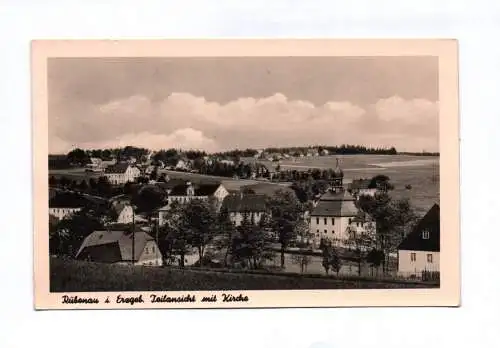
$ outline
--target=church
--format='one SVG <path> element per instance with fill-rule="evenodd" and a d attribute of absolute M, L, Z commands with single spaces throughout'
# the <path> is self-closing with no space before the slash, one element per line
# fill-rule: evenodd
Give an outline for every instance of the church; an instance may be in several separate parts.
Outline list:
<path fill-rule="evenodd" d="M 310 233 L 313 237 L 313 243 L 317 248 L 320 244 L 322 239 L 331 241 L 334 245 L 342 247 L 346 245 L 352 233 L 371 230 L 375 234 L 375 222 L 365 213 L 356 206 L 356 199 L 344 189 L 343 182 L 344 174 L 340 167 L 338 159 L 334 173 L 334 177 L 331 181 L 328 189 L 320 198 L 310 215 L 310 221 L 309 223 Z"/>

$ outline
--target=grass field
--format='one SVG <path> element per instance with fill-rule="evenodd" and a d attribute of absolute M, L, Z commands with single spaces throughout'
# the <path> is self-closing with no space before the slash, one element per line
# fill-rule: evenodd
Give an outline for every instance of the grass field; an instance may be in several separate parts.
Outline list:
<path fill-rule="evenodd" d="M 137 266 L 116 265 L 102 264 L 52 258 L 50 262 L 50 292 L 122 291 L 169 291 L 236 290 L 261 290 L 324 289 L 414 288 L 428 288 L 432 285 L 418 283 L 358 280 L 341 280 L 332 278 L 294 275 L 277 275 L 242 273 L 172 268 L 152 268 Z"/>
<path fill-rule="evenodd" d="M 424 214 L 431 208 L 434 203 L 439 202 L 439 157 L 430 157 L 399 155 L 341 155 L 335 156 L 305 157 L 280 161 L 281 168 L 288 169 L 305 170 L 309 168 L 319 168 L 324 169 L 335 168 L 336 164 L 336 158 L 339 158 L 341 167 L 344 172 L 344 181 L 347 183 L 354 179 L 363 178 L 370 178 L 379 174 L 387 175 L 391 180 L 395 187 L 392 193 L 393 197 L 398 199 L 406 197 L 411 199 L 412 203 L 420 214 Z M 407 185 L 411 185 L 411 189 L 406 188 Z M 254 159 L 244 159 L 250 161 L 254 161 Z"/>

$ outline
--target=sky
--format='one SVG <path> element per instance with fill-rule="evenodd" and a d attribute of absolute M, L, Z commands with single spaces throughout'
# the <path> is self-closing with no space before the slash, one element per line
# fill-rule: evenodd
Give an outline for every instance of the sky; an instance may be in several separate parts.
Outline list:
<path fill-rule="evenodd" d="M 91 149 L 117 147 L 129 145 L 145 147 L 153 150 L 170 148 L 201 149 L 211 152 L 232 149 L 318 145 L 354 144 L 377 147 L 395 146 L 398 151 L 438 151 L 438 57 L 300 57 L 126 58 L 50 58 L 48 62 L 49 126 L 49 153 L 65 153 L 76 147 Z"/>

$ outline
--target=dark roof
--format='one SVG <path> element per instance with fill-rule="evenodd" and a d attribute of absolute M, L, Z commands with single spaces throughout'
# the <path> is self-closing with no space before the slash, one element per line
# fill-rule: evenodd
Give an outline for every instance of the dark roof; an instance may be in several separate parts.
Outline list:
<path fill-rule="evenodd" d="M 84 249 L 89 248 L 106 245 L 111 247 L 118 246 L 120 251 L 121 261 L 132 261 L 132 233 L 129 233 L 122 230 L 111 230 L 109 231 L 95 231 L 85 238 L 76 256 L 77 259 Z M 154 241 L 154 238 L 147 233 L 142 231 L 137 231 L 135 234 L 135 240 L 134 261 L 137 261 L 140 257 L 145 246 L 148 241 Z"/>
<path fill-rule="evenodd" d="M 49 208 L 82 208 L 88 204 L 87 199 L 80 195 L 74 193 L 64 192 L 62 193 L 58 193 L 52 197 L 49 201 Z"/>
<path fill-rule="evenodd" d="M 173 189 L 175 187 L 181 185 L 185 185 L 187 181 L 183 179 L 176 178 L 172 178 L 167 182 L 157 182 L 156 185 L 165 190 Z"/>
<path fill-rule="evenodd" d="M 125 173 L 127 169 L 130 165 L 129 163 L 119 163 L 109 166 L 105 169 L 105 173 L 117 173 L 121 174 Z"/>
<path fill-rule="evenodd" d="M 397 248 L 401 250 L 430 251 L 440 251 L 440 208 L 438 204 L 435 204 L 418 223 Z M 429 239 L 422 239 L 423 231 L 429 231 Z"/>
<path fill-rule="evenodd" d="M 266 195 L 253 194 L 241 195 L 237 194 L 235 195 L 230 195 L 225 197 L 222 204 L 222 209 L 226 210 L 229 212 L 242 212 L 247 211 L 261 212 L 266 211 Z"/>
<path fill-rule="evenodd" d="M 322 195 L 318 203 L 311 213 L 311 216 L 321 216 L 344 217 L 355 217 L 359 215 L 359 209 L 355 206 L 353 197 L 345 191 L 337 193 L 329 191 Z"/>
<path fill-rule="evenodd" d="M 194 195 L 197 196 L 210 196 L 214 194 L 217 189 L 220 185 L 221 184 L 204 184 L 202 185 L 194 185 Z M 176 186 L 172 188 L 170 195 L 175 196 L 185 196 L 187 195 L 187 191 L 188 185 L 186 184 L 182 184 Z"/>

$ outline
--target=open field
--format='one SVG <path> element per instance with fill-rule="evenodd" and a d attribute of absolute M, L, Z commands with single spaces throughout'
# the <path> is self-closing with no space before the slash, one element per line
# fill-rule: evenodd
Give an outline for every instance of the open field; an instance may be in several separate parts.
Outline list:
<path fill-rule="evenodd" d="M 322 289 L 403 288 L 420 288 L 431 287 L 430 285 L 409 282 L 357 280 L 341 280 L 332 278 L 322 277 L 291 275 L 280 275 L 228 272 L 172 268 L 152 268 L 137 266 L 114 265 L 82 262 L 51 258 L 50 263 L 50 292 L 120 291 L 179 291 L 226 290 L 263 290 Z"/>
<path fill-rule="evenodd" d="M 288 159 L 280 161 L 281 168 L 295 170 L 306 170 L 309 168 L 317 168 L 324 169 L 335 168 L 336 164 L 336 158 L 339 158 L 341 167 L 345 174 L 344 182 L 348 183 L 357 178 L 370 178 L 379 174 L 387 175 L 391 180 L 395 188 L 391 195 L 397 199 L 406 197 L 411 199 L 412 203 L 420 214 L 424 214 L 434 203 L 439 202 L 439 157 L 430 157 L 399 155 L 340 155 L 336 156 L 307 157 L 292 159 Z M 276 165 L 276 163 L 265 161 L 259 162 Z M 246 161 L 256 161 L 253 159 L 245 158 Z M 411 189 L 407 189 L 405 185 L 411 185 Z"/>

